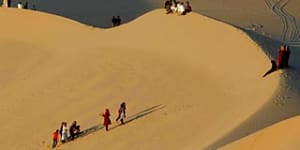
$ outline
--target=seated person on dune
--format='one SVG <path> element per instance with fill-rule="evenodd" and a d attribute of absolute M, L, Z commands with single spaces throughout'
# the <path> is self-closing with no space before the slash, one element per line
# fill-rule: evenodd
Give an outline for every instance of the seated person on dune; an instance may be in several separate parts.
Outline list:
<path fill-rule="evenodd" d="M 192 11 L 192 8 L 188 0 L 185 5 L 183 2 L 182 2 L 174 0 L 174 2 L 170 1 L 172 0 L 167 0 L 165 3 L 166 14 L 173 13 L 177 13 L 179 15 L 186 15 L 184 14 L 188 13 Z"/>
<path fill-rule="evenodd" d="M 172 12 L 171 8 L 172 4 L 171 0 L 167 0 L 165 3 L 166 14 L 172 13 Z"/>
<path fill-rule="evenodd" d="M 192 8 L 189 2 L 190 1 L 187 1 L 185 7 L 185 13 L 188 13 L 192 11 Z"/>
<path fill-rule="evenodd" d="M 75 137 L 81 133 L 80 130 L 80 126 L 76 124 L 78 123 L 75 121 L 74 121 L 70 127 L 69 134 L 70 132 L 70 139 L 73 140 L 74 140 Z"/>
<path fill-rule="evenodd" d="M 177 13 L 178 8 L 177 7 L 177 3 L 172 3 L 171 7 L 170 7 L 172 12 L 175 13 Z"/>
<path fill-rule="evenodd" d="M 177 11 L 178 15 L 184 15 L 185 11 L 185 7 L 183 2 L 179 2 L 177 5 Z"/>

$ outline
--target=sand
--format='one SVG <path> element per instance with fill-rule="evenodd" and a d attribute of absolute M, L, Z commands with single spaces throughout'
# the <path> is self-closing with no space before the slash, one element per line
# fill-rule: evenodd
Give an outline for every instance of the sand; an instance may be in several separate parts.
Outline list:
<path fill-rule="evenodd" d="M 223 148 L 220 149 L 223 150 L 237 150 L 241 149 L 246 150 L 257 150 L 264 149 L 281 150 L 285 149 L 292 150 L 296 150 L 300 148 L 299 143 L 300 136 L 299 123 L 299 117 L 296 117 L 289 119 L 274 125 L 273 125 L 246 138 L 233 143 L 228 145 Z"/>
<path fill-rule="evenodd" d="M 0 9 L 1 28 L 0 33 L 0 94 L 1 104 L 0 115 L 3 121 L 0 127 L 5 130 L 0 138 L 2 149 L 50 149 L 52 132 L 59 127 L 62 121 L 66 121 L 70 124 L 74 119 L 80 124 L 82 130 L 90 132 L 86 135 L 66 144 L 59 144 L 59 149 L 100 149 L 159 149 L 207 149 L 218 148 L 235 141 L 272 124 L 298 114 L 297 90 L 298 80 L 296 51 L 291 60 L 295 70 L 275 72 L 265 78 L 261 77 L 270 67 L 269 58 L 275 57 L 278 42 L 261 36 L 249 31 L 246 32 L 226 24 L 195 13 L 184 16 L 170 15 L 165 15 L 163 10 L 155 10 L 145 14 L 133 21 L 120 27 L 109 29 L 101 29 L 81 24 L 65 18 L 34 11 L 10 9 Z M 128 123 L 120 127 L 114 120 L 110 132 L 105 132 L 101 127 L 102 119 L 99 115 L 106 108 L 110 108 L 113 121 L 117 115 L 118 107 L 123 100 L 127 102 Z M 245 149 L 250 146 L 246 144 Z M 295 83 L 290 85 L 285 83 Z M 288 98 L 284 96 L 290 94 Z"/>

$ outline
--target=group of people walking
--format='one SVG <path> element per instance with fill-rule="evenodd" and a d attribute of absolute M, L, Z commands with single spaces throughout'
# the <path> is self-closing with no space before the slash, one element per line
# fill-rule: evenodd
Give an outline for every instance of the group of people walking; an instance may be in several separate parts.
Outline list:
<path fill-rule="evenodd" d="M 276 61 L 275 60 L 271 60 L 271 62 L 272 66 L 270 70 L 266 72 L 263 76 L 264 77 L 273 72 L 279 69 L 287 68 L 289 65 L 290 51 L 290 49 L 288 45 L 281 45 L 278 52 L 278 57 Z"/>
<path fill-rule="evenodd" d="M 58 128 L 53 134 L 53 141 L 52 148 L 55 148 L 58 143 L 59 135 L 61 138 L 61 142 L 64 143 L 70 140 L 74 140 L 77 135 L 80 135 L 81 131 L 80 132 L 80 127 L 81 126 L 77 125 L 77 121 L 73 121 L 72 126 L 71 124 L 70 129 L 68 129 L 67 122 L 62 122 L 59 130 Z M 71 136 L 68 136 L 68 132 L 69 130 L 69 135 Z"/>
<path fill-rule="evenodd" d="M 113 16 L 111 22 L 112 20 L 112 27 L 115 27 L 121 25 L 121 20 L 120 16 L 114 17 L 116 16 Z"/>
<path fill-rule="evenodd" d="M 175 13 L 179 15 L 186 15 L 184 14 L 188 13 L 192 11 L 192 8 L 189 2 L 190 1 L 186 1 L 186 3 L 180 1 L 172 0 L 167 0 L 165 3 L 166 14 Z"/>
<path fill-rule="evenodd" d="M 68 141 L 73 140 L 82 133 L 80 130 L 80 125 L 77 124 L 77 121 L 73 121 L 72 126 L 71 124 L 70 129 L 68 129 L 67 122 L 62 122 L 60 128 L 60 129 L 55 130 L 53 133 L 53 141 L 52 148 L 54 148 L 57 146 L 59 139 L 59 135 L 61 143 L 64 143 Z M 126 103 L 124 102 L 122 102 L 118 110 L 118 116 L 116 119 L 117 123 L 120 119 L 120 121 L 123 126 L 126 116 Z M 105 128 L 106 131 L 110 130 L 109 129 L 109 125 L 111 125 L 111 121 L 110 117 L 111 115 L 109 109 L 105 109 L 105 112 L 99 115 L 103 117 L 103 124 Z M 69 136 L 67 135 L 69 134 Z M 69 130 L 69 133 L 68 132 Z"/>

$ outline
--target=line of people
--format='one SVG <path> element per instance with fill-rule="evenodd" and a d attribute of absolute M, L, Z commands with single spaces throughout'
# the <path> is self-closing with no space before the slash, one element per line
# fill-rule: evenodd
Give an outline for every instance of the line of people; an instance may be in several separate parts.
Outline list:
<path fill-rule="evenodd" d="M 70 129 L 68 129 L 67 122 L 62 122 L 60 128 L 53 132 L 52 137 L 53 141 L 52 146 L 52 148 L 55 148 L 57 146 L 59 139 L 59 135 L 61 143 L 63 143 L 73 140 L 77 137 L 82 133 L 80 130 L 80 125 L 77 124 L 77 121 L 73 121 L 72 126 L 71 124 Z M 126 103 L 124 102 L 122 102 L 118 110 L 118 118 L 117 116 L 116 121 L 117 123 L 120 119 L 121 125 L 125 124 L 126 112 Z M 111 125 L 110 113 L 109 109 L 105 109 L 105 112 L 99 115 L 103 117 L 103 124 L 107 132 L 109 129 L 109 125 Z M 69 135 L 71 136 L 68 136 L 68 132 L 69 130 Z"/>
<path fill-rule="evenodd" d="M 121 20 L 120 16 L 114 17 L 116 16 L 113 16 L 111 22 L 112 20 L 112 27 L 120 26 L 121 24 Z"/>
<path fill-rule="evenodd" d="M 67 122 L 62 122 L 59 130 L 58 128 L 53 134 L 53 141 L 52 148 L 55 148 L 58 143 L 59 135 L 61 138 L 61 142 L 64 143 L 70 140 L 74 140 L 76 136 L 80 135 L 81 131 L 80 130 L 80 125 L 77 125 L 77 121 L 73 121 L 72 126 L 71 124 L 70 129 L 68 129 Z M 69 135 L 71 136 L 68 136 L 68 132 L 69 130 Z"/>
<path fill-rule="evenodd" d="M 272 66 L 270 70 L 266 72 L 263 76 L 264 77 L 273 72 L 279 69 L 287 68 L 289 65 L 290 51 L 290 49 L 288 45 L 284 45 L 280 46 L 278 53 L 278 57 L 276 61 L 275 60 L 271 60 L 271 62 Z"/>
<path fill-rule="evenodd" d="M 179 15 L 186 15 L 184 14 L 188 13 L 192 11 L 192 8 L 189 2 L 190 1 L 186 1 L 185 5 L 184 2 L 173 0 L 167 0 L 165 3 L 166 14 L 175 13 Z"/>

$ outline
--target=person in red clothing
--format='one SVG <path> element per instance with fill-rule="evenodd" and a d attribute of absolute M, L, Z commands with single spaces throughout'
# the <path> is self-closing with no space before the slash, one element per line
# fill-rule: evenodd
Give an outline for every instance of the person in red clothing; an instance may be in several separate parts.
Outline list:
<path fill-rule="evenodd" d="M 272 66 L 270 70 L 266 72 L 263 76 L 264 77 L 273 72 L 279 69 L 282 69 L 288 67 L 288 64 L 290 52 L 288 46 L 284 45 L 280 46 L 280 48 L 278 52 L 278 56 L 277 61 L 273 60 L 271 60 L 271 62 Z"/>
<path fill-rule="evenodd" d="M 277 62 L 277 68 L 279 69 L 283 68 L 283 61 L 285 53 L 285 47 L 283 46 L 281 46 L 278 52 L 278 56 L 277 60 L 276 64 Z"/>
<path fill-rule="evenodd" d="M 109 109 L 105 109 L 105 113 L 102 114 L 102 115 L 104 119 L 103 125 L 105 126 L 106 131 L 108 131 L 108 126 L 111 124 L 110 115 Z"/>
<path fill-rule="evenodd" d="M 53 133 L 53 141 L 52 148 L 55 148 L 58 142 L 59 130 L 58 129 L 54 132 Z"/>

